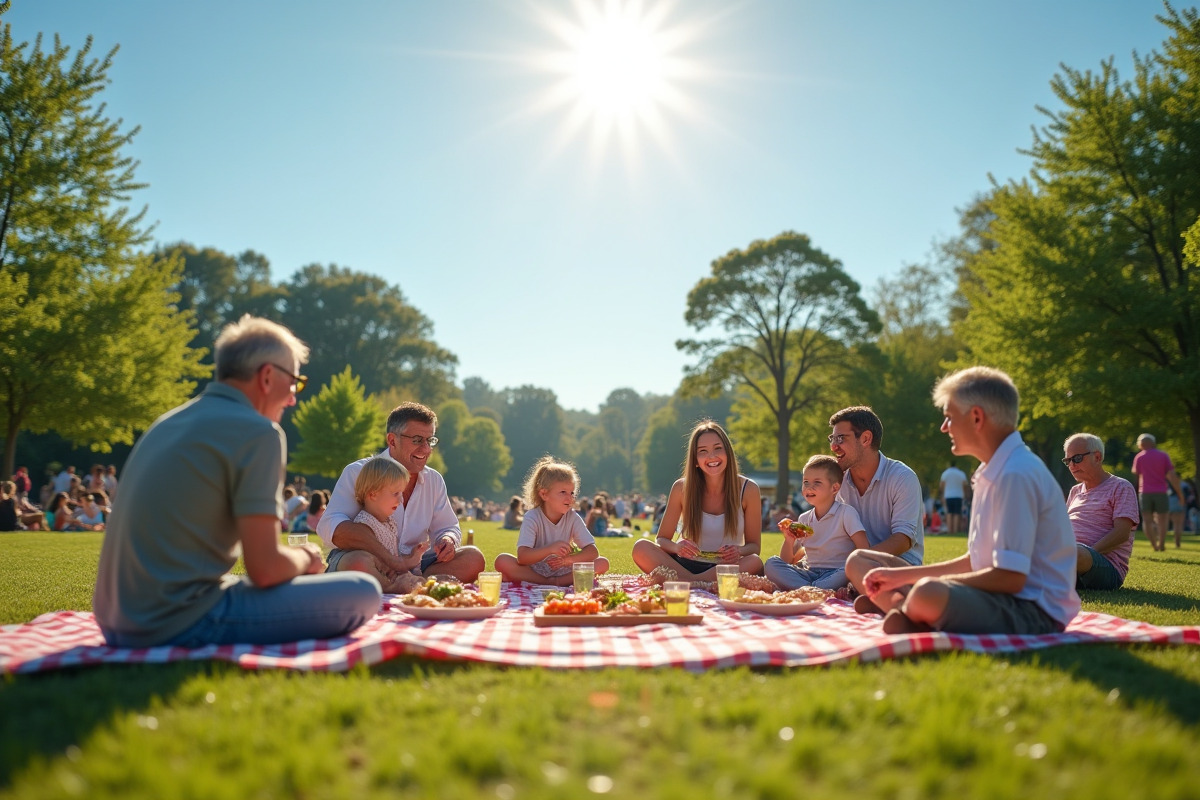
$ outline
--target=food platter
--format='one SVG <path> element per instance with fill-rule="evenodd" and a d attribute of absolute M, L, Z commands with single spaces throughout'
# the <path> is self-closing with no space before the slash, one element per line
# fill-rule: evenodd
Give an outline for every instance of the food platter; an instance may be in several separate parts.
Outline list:
<path fill-rule="evenodd" d="M 452 607 L 439 607 L 417 606 L 398 604 L 393 606 L 419 619 L 426 620 L 441 621 L 476 620 L 490 617 L 507 608 L 507 600 L 502 599 L 494 606 Z"/>
<path fill-rule="evenodd" d="M 537 608 L 534 612 L 534 623 L 536 627 L 595 627 L 628 626 L 655 624 L 693 625 L 703 623 L 703 616 L 698 614 L 675 616 L 659 613 L 637 614 L 545 614 L 543 608 Z"/>
<path fill-rule="evenodd" d="M 728 611 L 746 611 L 771 616 L 791 616 L 801 614 L 816 609 L 825 603 L 824 599 L 820 600 L 804 602 L 776 604 L 772 603 L 751 603 L 728 600 L 718 599 L 718 603 Z"/>

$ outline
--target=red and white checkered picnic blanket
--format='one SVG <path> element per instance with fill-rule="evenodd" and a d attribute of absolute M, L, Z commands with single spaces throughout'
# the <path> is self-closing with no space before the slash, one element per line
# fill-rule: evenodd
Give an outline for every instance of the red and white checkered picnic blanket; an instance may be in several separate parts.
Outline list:
<path fill-rule="evenodd" d="M 372 665 L 406 654 L 418 657 L 559 668 L 638 667 L 672 666 L 698 670 L 744 665 L 789 667 L 826 664 L 853 659 L 872 661 L 936 651 L 1011 652 L 1068 644 L 1113 642 L 1200 645 L 1200 626 L 1160 627 L 1097 613 L 1081 613 L 1063 634 L 1033 636 L 932 634 L 888 635 L 881 631 L 881 617 L 856 615 L 848 604 L 830 600 L 816 610 L 795 617 L 770 617 L 750 612 L 727 612 L 707 592 L 693 592 L 692 606 L 705 616 L 701 625 L 648 624 L 629 627 L 535 627 L 532 616 L 534 586 L 504 586 L 509 608 L 486 620 L 428 622 L 413 618 L 388 596 L 379 614 L 348 637 L 273 645 L 217 645 L 194 649 L 167 647 L 128 649 L 107 647 L 91 613 L 67 611 L 45 614 L 26 624 L 0 626 L 0 673 L 28 673 L 94 664 L 153 663 L 183 660 L 228 660 L 248 669 L 277 668 L 317 671 L 344 671 L 360 663 Z"/>

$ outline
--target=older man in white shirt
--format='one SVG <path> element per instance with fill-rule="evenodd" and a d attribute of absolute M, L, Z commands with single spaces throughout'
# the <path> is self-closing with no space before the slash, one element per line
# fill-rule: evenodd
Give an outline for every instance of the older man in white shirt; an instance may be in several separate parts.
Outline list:
<path fill-rule="evenodd" d="M 382 577 L 385 590 L 401 591 L 414 582 L 406 576 L 450 574 L 464 581 L 474 581 L 486 565 L 482 552 L 473 546 L 463 546 L 457 518 L 449 502 L 445 481 L 441 475 L 426 464 L 436 444 L 436 413 L 422 404 L 411 402 L 400 405 L 389 414 L 386 433 L 387 448 L 380 455 L 392 458 L 408 470 L 410 477 L 400 505 L 393 515 L 399 530 L 399 552 L 389 552 L 366 525 L 352 521 L 362 508 L 355 498 L 355 482 L 368 458 L 348 464 L 337 482 L 316 531 L 326 544 L 334 548 L 328 555 L 328 571 L 357 570 Z"/>
<path fill-rule="evenodd" d="M 1075 589 L 1076 569 L 1075 538 L 1060 487 L 1043 462 L 1025 446 L 1017 430 L 1019 394 L 1007 374 L 987 367 L 973 367 L 946 376 L 934 387 L 934 403 L 943 409 L 944 419 L 941 430 L 949 435 L 954 455 L 973 455 L 983 463 L 974 474 L 974 501 L 970 515 L 967 554 L 953 560 L 925 566 L 875 568 L 864 577 L 864 587 L 872 602 L 887 612 L 883 626 L 884 632 L 899 633 L 933 629 L 961 633 L 998 633 L 1034 635 L 1061 632 L 1080 610 L 1080 601 Z"/>

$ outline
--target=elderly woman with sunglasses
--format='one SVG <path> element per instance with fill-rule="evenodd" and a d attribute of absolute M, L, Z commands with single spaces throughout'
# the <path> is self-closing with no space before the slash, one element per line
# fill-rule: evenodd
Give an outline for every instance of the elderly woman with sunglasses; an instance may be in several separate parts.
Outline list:
<path fill-rule="evenodd" d="M 1112 590 L 1120 587 L 1127 576 L 1134 535 L 1132 531 L 1139 518 L 1137 495 L 1131 482 L 1105 471 L 1103 464 L 1104 444 L 1098 436 L 1090 433 L 1076 433 L 1066 439 L 1062 461 L 1077 482 L 1070 490 L 1067 500 L 1068 512 L 1077 547 L 1076 589 Z"/>

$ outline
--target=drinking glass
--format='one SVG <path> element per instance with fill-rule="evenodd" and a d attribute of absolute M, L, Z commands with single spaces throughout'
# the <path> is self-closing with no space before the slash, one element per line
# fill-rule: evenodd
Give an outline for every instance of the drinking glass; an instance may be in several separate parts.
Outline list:
<path fill-rule="evenodd" d="M 577 595 L 590 593 L 594 587 L 595 571 L 595 564 L 591 561 L 586 561 L 582 562 L 576 562 L 572 565 L 573 585 L 574 593 Z"/>
<path fill-rule="evenodd" d="M 672 581 L 663 583 L 667 614 L 671 616 L 686 616 L 689 610 L 690 586 L 689 582 L 676 582 Z"/>
<path fill-rule="evenodd" d="M 740 566 L 735 564 L 721 564 L 716 566 L 716 571 L 719 597 L 723 600 L 731 601 L 736 599 L 736 592 L 739 587 L 740 575 Z"/>
<path fill-rule="evenodd" d="M 489 604 L 495 606 L 499 600 L 501 588 L 501 573 L 494 571 L 484 571 L 479 574 L 477 580 L 477 584 L 480 594 L 488 600 Z"/>

